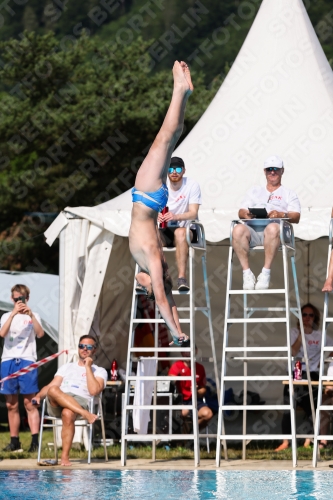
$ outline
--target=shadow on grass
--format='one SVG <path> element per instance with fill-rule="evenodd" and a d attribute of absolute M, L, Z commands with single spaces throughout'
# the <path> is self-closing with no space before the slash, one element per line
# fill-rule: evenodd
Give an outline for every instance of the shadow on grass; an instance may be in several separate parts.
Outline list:
<path fill-rule="evenodd" d="M 278 452 L 273 452 L 277 445 L 277 441 L 268 441 L 264 443 L 261 441 L 253 441 L 247 446 L 246 457 L 250 460 L 292 460 L 292 455 L 291 448 Z M 20 453 L 7 452 L 1 451 L 10 441 L 10 437 L 9 432 L 0 432 L 0 460 L 7 459 L 13 460 L 28 459 L 37 459 L 37 452 L 31 453 L 27 451 L 29 449 L 31 441 L 31 434 L 28 432 L 21 432 L 20 437 L 21 445 L 24 451 Z M 175 460 L 194 459 L 194 452 L 187 447 L 178 445 L 172 442 L 166 446 L 166 443 L 159 444 L 156 449 L 156 459 L 163 461 Z M 127 459 L 152 459 L 152 447 L 140 445 L 129 445 L 127 449 Z M 53 443 L 53 435 L 52 431 L 44 431 L 43 435 L 42 454 L 42 459 L 47 459 L 54 458 L 54 451 L 53 446 L 49 443 Z M 242 460 L 242 449 L 241 444 L 233 444 L 232 447 L 228 446 L 228 460 Z M 297 450 L 298 460 L 312 460 L 313 449 L 300 446 Z M 108 447 L 109 460 L 120 460 L 121 454 L 121 447 L 119 443 Z M 211 450 L 209 454 L 204 445 L 201 449 L 200 454 L 201 459 L 215 460 L 216 454 L 215 447 L 215 443 L 211 442 Z M 85 449 L 72 449 L 70 455 L 71 459 L 87 460 L 87 453 Z M 333 448 L 329 447 L 320 451 L 321 460 L 328 461 L 333 459 Z M 92 458 L 97 459 L 104 460 L 104 448 L 100 446 L 93 449 Z M 221 454 L 222 460 L 224 457 L 224 452 L 222 447 Z"/>

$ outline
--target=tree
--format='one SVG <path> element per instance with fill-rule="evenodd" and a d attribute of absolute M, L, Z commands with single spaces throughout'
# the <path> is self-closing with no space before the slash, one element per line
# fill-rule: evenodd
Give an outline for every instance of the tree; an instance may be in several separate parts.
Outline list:
<path fill-rule="evenodd" d="M 1 79 L 7 91 L 1 94 L 0 140 L 0 178 L 2 189 L 0 204 L 1 245 L 0 254 L 2 268 L 26 269 L 34 258 L 40 261 L 46 271 L 56 271 L 54 251 L 45 254 L 46 248 L 36 236 L 46 229 L 47 213 L 57 213 L 67 206 L 94 205 L 108 200 L 130 188 L 133 184 L 135 175 L 161 124 L 171 97 L 172 77 L 170 70 L 152 74 L 149 70 L 151 62 L 146 50 L 149 43 L 139 39 L 128 46 L 118 47 L 116 54 L 108 44 L 101 46 L 97 39 L 83 36 L 59 44 L 53 34 L 39 35 L 26 32 L 20 41 L 11 40 L 0 45 L 4 66 L 0 71 Z M 202 76 L 198 75 L 196 80 L 196 91 L 189 104 L 186 125 L 187 132 L 192 128 L 214 95 L 215 89 L 205 90 Z M 45 214 L 36 218 L 35 213 Z"/>

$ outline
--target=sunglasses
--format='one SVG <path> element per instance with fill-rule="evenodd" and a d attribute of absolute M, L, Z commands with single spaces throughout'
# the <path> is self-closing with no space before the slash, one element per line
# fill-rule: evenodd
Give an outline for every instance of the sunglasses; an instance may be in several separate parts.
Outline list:
<path fill-rule="evenodd" d="M 184 167 L 169 167 L 168 171 L 170 174 L 174 172 L 174 171 L 178 174 L 180 174 L 182 172 L 183 168 Z"/>
<path fill-rule="evenodd" d="M 82 350 L 86 348 L 89 352 L 90 351 L 96 348 L 96 345 L 84 344 L 80 344 L 78 345 L 79 349 L 83 349 Z"/>
<path fill-rule="evenodd" d="M 313 318 L 314 318 L 314 313 L 302 313 L 302 317 L 308 317 L 306 316 Z"/>
<path fill-rule="evenodd" d="M 16 298 L 13 298 L 13 301 L 16 302 L 20 301 L 25 302 L 25 298 L 24 296 L 20 296 Z"/>
<path fill-rule="evenodd" d="M 264 171 L 269 172 L 278 172 L 282 169 L 275 167 L 269 167 L 264 169 L 266 170 Z"/>

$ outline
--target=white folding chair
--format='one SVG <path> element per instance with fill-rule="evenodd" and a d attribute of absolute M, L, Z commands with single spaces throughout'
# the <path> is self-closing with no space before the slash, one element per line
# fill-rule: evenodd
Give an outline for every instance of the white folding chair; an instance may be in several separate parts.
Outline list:
<path fill-rule="evenodd" d="M 44 399 L 42 406 L 40 429 L 37 463 L 39 464 L 41 460 L 42 440 L 44 428 L 53 428 L 53 436 L 55 455 L 55 460 L 58 461 L 58 451 L 56 433 L 56 427 L 62 427 L 62 420 L 58 418 L 47 415 L 46 410 L 46 399 Z M 106 444 L 105 426 L 104 422 L 102 402 L 102 394 L 91 398 L 89 406 L 89 412 L 97 414 L 98 418 L 94 423 L 101 420 L 101 426 L 104 450 L 105 457 L 105 461 L 108 462 L 108 456 Z M 78 425 L 87 427 L 88 433 L 88 464 L 91 464 L 91 456 L 93 437 L 93 424 L 89 424 L 88 421 L 80 417 L 75 421 L 75 425 Z M 49 423 L 44 423 L 44 421 L 49 421 Z"/>

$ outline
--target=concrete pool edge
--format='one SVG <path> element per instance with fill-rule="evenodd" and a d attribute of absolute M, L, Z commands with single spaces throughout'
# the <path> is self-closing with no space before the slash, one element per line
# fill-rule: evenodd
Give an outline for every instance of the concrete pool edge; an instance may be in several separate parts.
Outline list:
<path fill-rule="evenodd" d="M 332 470 L 328 466 L 333 464 L 333 460 L 323 461 L 318 462 L 317 469 L 313 468 L 310 460 L 300 460 L 297 467 L 293 469 L 291 461 L 287 460 L 237 460 L 221 461 L 221 466 L 217 468 L 214 460 L 209 459 L 201 460 L 200 467 L 194 467 L 193 460 L 174 459 L 172 460 L 158 460 L 154 462 L 150 459 L 133 459 L 127 460 L 126 466 L 122 467 L 119 459 L 112 459 L 108 461 L 94 459 L 90 465 L 85 460 L 72 460 L 72 467 L 64 467 L 59 465 L 53 466 L 37 465 L 36 459 L 3 459 L 0 463 L 0 470 L 79 470 L 83 469 L 94 470 L 192 470 L 284 470 Z"/>

